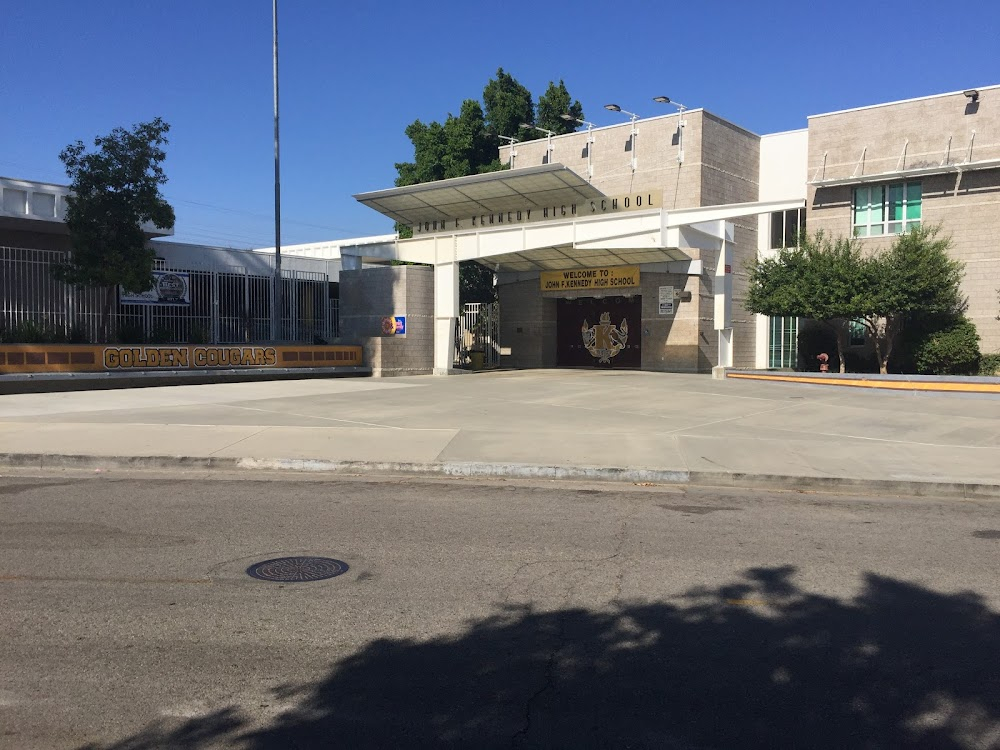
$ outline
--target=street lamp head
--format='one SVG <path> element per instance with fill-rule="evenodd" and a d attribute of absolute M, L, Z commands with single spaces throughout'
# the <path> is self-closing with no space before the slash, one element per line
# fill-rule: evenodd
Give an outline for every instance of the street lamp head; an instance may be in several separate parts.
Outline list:
<path fill-rule="evenodd" d="M 607 110 L 616 112 L 620 112 L 622 111 L 620 106 L 616 104 L 607 104 L 603 106 Z"/>
<path fill-rule="evenodd" d="M 653 98 L 653 102 L 664 103 L 671 103 L 670 98 L 665 96 L 658 96 Z"/>
<path fill-rule="evenodd" d="M 519 127 L 523 129 L 527 129 L 535 127 L 534 126 L 530 124 L 526 123 L 520 123 Z"/>
<path fill-rule="evenodd" d="M 576 122 L 577 120 L 575 117 L 568 113 L 564 113 L 559 116 L 562 120 L 569 122 Z"/>

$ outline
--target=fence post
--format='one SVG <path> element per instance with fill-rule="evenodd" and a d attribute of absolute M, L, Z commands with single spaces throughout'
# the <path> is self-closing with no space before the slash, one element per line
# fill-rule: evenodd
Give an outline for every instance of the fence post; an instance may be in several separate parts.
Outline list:
<path fill-rule="evenodd" d="M 213 344 L 218 344 L 220 339 L 219 312 L 220 308 L 219 293 L 219 280 L 217 270 L 213 269 L 211 272 L 211 293 L 212 297 L 210 309 L 211 309 L 211 339 Z"/>

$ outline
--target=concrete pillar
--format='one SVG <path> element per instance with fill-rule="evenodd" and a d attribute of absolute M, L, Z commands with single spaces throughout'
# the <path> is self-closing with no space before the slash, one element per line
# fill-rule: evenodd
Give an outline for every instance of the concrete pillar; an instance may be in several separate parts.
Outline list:
<path fill-rule="evenodd" d="M 732 292 L 732 244 L 730 240 L 731 229 L 727 222 L 721 222 L 723 226 L 721 234 L 721 241 L 717 252 L 714 279 L 714 327 L 718 334 L 718 363 L 713 369 L 713 377 L 724 377 L 725 369 L 733 366 Z"/>
<path fill-rule="evenodd" d="M 456 324 L 459 313 L 459 263 L 454 262 L 435 264 L 434 271 L 434 352 L 433 374 L 438 375 L 448 375 L 454 367 Z"/>

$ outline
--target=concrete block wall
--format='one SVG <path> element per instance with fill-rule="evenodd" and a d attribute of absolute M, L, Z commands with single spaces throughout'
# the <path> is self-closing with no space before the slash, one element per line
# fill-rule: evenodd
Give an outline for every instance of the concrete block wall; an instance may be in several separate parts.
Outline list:
<path fill-rule="evenodd" d="M 500 365 L 504 367 L 527 368 L 550 368 L 556 366 L 556 301 L 542 296 L 538 274 L 526 279 L 514 274 L 500 274 L 498 280 L 498 295 L 500 306 L 500 336 L 501 348 Z"/>
<path fill-rule="evenodd" d="M 700 312 L 703 304 L 700 292 L 701 282 L 698 276 L 652 272 L 643 272 L 640 279 L 642 299 L 642 369 L 669 372 L 710 372 L 712 366 L 699 345 Z M 659 290 L 660 286 L 672 286 L 679 292 L 691 292 L 691 301 L 675 300 L 675 311 L 673 316 L 659 315 Z"/>
<path fill-rule="evenodd" d="M 702 174 L 700 167 L 702 150 L 701 141 L 702 110 L 685 112 L 684 145 L 685 159 L 683 165 L 677 162 L 678 146 L 677 141 L 678 115 L 674 114 L 637 121 L 636 154 L 637 170 L 632 172 L 631 127 L 630 122 L 593 129 L 592 162 L 594 166 L 592 184 L 607 195 L 613 196 L 655 190 L 661 194 L 664 208 L 686 208 L 699 205 Z M 576 132 L 553 138 L 553 163 L 562 164 L 582 176 L 587 177 L 587 130 L 583 128 Z M 517 155 L 514 168 L 540 165 L 544 163 L 547 145 L 545 138 L 516 144 Z M 501 160 L 509 159 L 509 148 L 501 150 Z"/>
<path fill-rule="evenodd" d="M 684 113 L 684 162 L 678 164 L 677 114 L 638 121 L 637 168 L 633 174 L 630 163 L 631 152 L 626 150 L 632 129 L 629 123 L 595 129 L 593 185 L 608 195 L 619 195 L 654 186 L 661 191 L 665 210 L 760 200 L 760 136 L 699 109 Z M 650 335 L 643 338 L 643 369 L 708 372 L 718 358 L 718 335 L 714 327 L 714 254 L 692 251 L 692 258 L 702 258 L 705 265 L 702 277 L 676 277 L 692 295 L 692 303 L 679 303 L 677 319 L 669 323 L 657 320 L 657 290 L 666 275 L 643 273 L 643 321 L 649 320 Z M 754 316 L 746 312 L 740 303 L 745 297 L 747 284 L 746 263 L 757 253 L 757 216 L 736 219 L 733 265 L 733 292 L 734 363 L 738 368 L 755 366 L 757 325 Z M 586 176 L 586 130 L 553 138 L 553 162 L 562 164 Z M 517 292 L 501 292 L 502 334 L 506 334 L 510 306 L 518 305 L 517 319 L 530 318 L 528 297 L 539 295 L 536 283 Z M 517 144 L 516 166 L 542 165 L 546 150 L 546 139 Z M 541 346 L 540 332 L 533 345 Z M 501 342 L 517 341 L 504 336 Z"/>
<path fill-rule="evenodd" d="M 346 341 L 356 341 L 363 346 L 365 364 L 371 367 L 373 376 L 380 377 L 398 375 L 431 374 L 433 366 L 433 269 L 425 266 L 387 266 L 353 271 L 342 271 L 340 278 L 341 312 L 341 336 Z M 381 331 L 381 320 L 387 316 L 406 316 L 406 336 L 384 336 Z"/>
<path fill-rule="evenodd" d="M 922 222 L 926 225 L 940 224 L 944 233 L 952 238 L 951 255 L 967 265 L 962 287 L 969 300 L 968 315 L 978 327 L 983 352 L 1000 352 L 997 290 L 1000 280 L 1000 169 L 968 171 L 959 176 L 957 172 L 907 178 L 893 175 L 897 169 L 954 165 L 969 160 L 976 161 L 1000 158 L 1000 87 L 981 88 L 979 101 L 975 107 L 960 92 L 810 117 L 808 179 L 839 179 L 855 175 L 886 176 L 873 184 L 890 184 L 908 179 L 922 183 Z M 807 202 L 807 225 L 810 231 L 821 229 L 832 236 L 849 236 L 853 232 L 853 184 L 830 187 L 810 187 Z M 858 238 L 864 250 L 873 252 L 889 247 L 894 237 Z"/>

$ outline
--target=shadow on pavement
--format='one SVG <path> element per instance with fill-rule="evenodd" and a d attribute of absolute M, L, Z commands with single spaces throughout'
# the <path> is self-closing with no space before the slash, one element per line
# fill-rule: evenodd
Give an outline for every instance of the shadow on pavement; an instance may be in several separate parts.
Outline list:
<path fill-rule="evenodd" d="M 429 640 L 381 640 L 333 666 L 322 683 L 279 688 L 277 696 L 297 706 L 263 729 L 251 729 L 248 716 L 232 708 L 176 726 L 152 725 L 138 735 L 102 749 L 237 747 L 242 748 L 536 747 L 693 748 L 799 747 L 822 748 L 1000 748 L 1000 618 L 975 594 L 946 595 L 870 573 L 854 599 L 843 601 L 800 589 L 792 580 L 794 567 L 749 570 L 742 581 L 717 589 L 692 591 L 670 603 L 624 603 L 615 611 L 508 609 L 493 617 L 473 622 L 459 636 Z"/>

